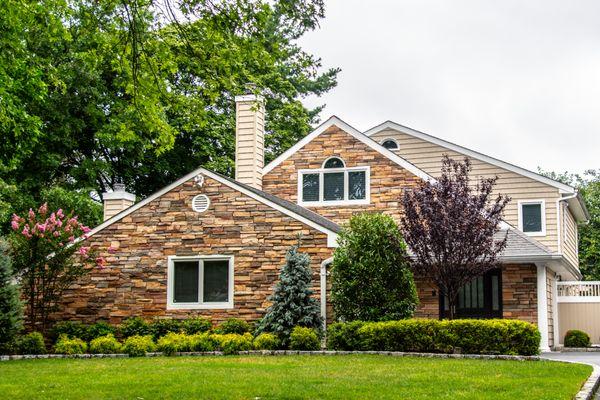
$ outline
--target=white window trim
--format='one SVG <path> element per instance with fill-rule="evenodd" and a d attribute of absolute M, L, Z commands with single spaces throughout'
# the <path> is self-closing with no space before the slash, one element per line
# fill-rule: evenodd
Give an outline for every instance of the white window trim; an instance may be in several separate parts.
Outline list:
<path fill-rule="evenodd" d="M 332 157 L 328 157 L 322 164 L 321 170 L 322 169 L 336 169 L 334 168 L 326 168 L 325 166 L 328 161 L 332 159 L 337 159 L 341 161 L 343 165 L 342 169 L 345 168 L 346 168 L 346 164 L 344 160 L 341 157 L 337 156 L 330 156 Z"/>
<path fill-rule="evenodd" d="M 366 205 L 370 204 L 370 166 L 362 166 L 358 167 L 332 168 L 308 169 L 302 169 L 298 171 L 297 184 L 297 192 L 298 204 L 302 206 L 328 206 L 361 205 Z M 323 200 L 324 196 L 324 173 L 335 173 L 337 172 L 344 172 L 344 200 L 327 201 Z M 348 197 L 348 189 L 349 191 L 348 179 L 349 173 L 355 171 L 365 171 L 365 199 L 349 200 Z M 303 201 L 302 184 L 304 174 L 319 174 L 319 201 Z"/>
<path fill-rule="evenodd" d="M 522 232 L 529 236 L 546 236 L 546 215 L 545 200 L 540 199 L 538 200 L 528 200 L 518 201 L 518 229 Z M 523 227 L 523 220 L 522 205 L 531 205 L 533 204 L 541 204 L 541 216 L 542 230 L 538 232 L 524 232 Z"/>
<path fill-rule="evenodd" d="M 395 138 L 389 137 L 387 137 L 380 142 L 382 146 L 383 146 L 386 141 L 391 141 L 395 143 L 396 144 L 396 148 L 392 149 L 387 148 L 389 149 L 387 150 L 393 151 L 400 150 L 400 146 L 398 142 Z"/>
<path fill-rule="evenodd" d="M 186 309 L 231 309 L 235 306 L 233 301 L 234 293 L 234 255 L 198 255 L 194 256 L 168 256 L 167 283 L 167 310 Z M 205 260 L 226 260 L 229 262 L 228 281 L 228 302 L 218 302 L 202 303 L 201 301 L 190 303 L 176 303 L 173 301 L 174 289 L 174 263 L 177 261 L 202 261 Z M 201 265 L 199 273 L 199 297 L 202 298 L 203 282 L 203 268 Z"/>

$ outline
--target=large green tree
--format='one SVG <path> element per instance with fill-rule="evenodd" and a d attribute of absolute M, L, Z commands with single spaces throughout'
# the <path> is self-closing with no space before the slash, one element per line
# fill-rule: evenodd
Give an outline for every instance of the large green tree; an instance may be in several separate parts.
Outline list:
<path fill-rule="evenodd" d="M 546 176 L 577 188 L 583 198 L 590 215 L 590 220 L 586 223 L 580 224 L 578 228 L 579 236 L 579 266 L 585 280 L 600 280 L 600 170 L 588 170 L 582 175 L 565 172 L 561 173 L 539 171 Z"/>
<path fill-rule="evenodd" d="M 305 135 L 316 121 L 321 107 L 307 109 L 301 102 L 305 96 L 322 94 L 335 86 L 338 69 L 321 70 L 321 61 L 298 46 L 297 39 L 315 27 L 324 13 L 322 0 L 291 1 L 233 0 L 229 1 L 185 0 L 180 1 L 122 0 L 46 0 L 30 1 L 8 0 L 0 4 L 0 79 L 11 84 L 0 87 L 0 132 L 5 139 L 0 144 L 0 185 L 13 189 L 27 200 L 15 205 L 6 195 L 0 199 L 7 215 L 41 203 L 44 190 L 57 185 L 68 191 L 101 193 L 120 181 L 138 195 L 145 196 L 200 165 L 228 174 L 232 173 L 234 148 L 234 96 L 245 92 L 249 82 L 267 98 L 266 159 L 270 160 Z M 0 220 L 5 230 L 7 218 Z M 84 219 L 85 213 L 75 210 Z"/>

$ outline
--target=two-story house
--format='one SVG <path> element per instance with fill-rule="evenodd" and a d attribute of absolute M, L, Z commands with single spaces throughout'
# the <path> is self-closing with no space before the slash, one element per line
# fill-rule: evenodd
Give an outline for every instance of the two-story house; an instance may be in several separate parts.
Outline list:
<path fill-rule="evenodd" d="M 311 256 L 316 294 L 321 300 L 321 311 L 330 321 L 332 316 L 328 301 L 327 267 L 331 262 L 338 231 L 353 213 L 365 211 L 384 212 L 398 219 L 401 214 L 400 197 L 404 189 L 413 187 L 423 180 L 434 180 L 439 173 L 442 155 L 472 159 L 474 176 L 499 176 L 496 190 L 512 197 L 499 235 L 508 235 L 508 244 L 501 257 L 502 267 L 474 280 L 463 289 L 459 297 L 459 316 L 483 318 L 514 318 L 537 323 L 542 334 L 542 349 L 553 345 L 557 328 L 556 281 L 580 279 L 577 252 L 577 224 L 588 218 L 584 204 L 574 188 L 510 164 L 388 121 L 363 133 L 335 117 L 330 118 L 268 165 L 264 166 L 264 107 L 261 97 L 248 95 L 236 97 L 236 179 L 230 179 L 201 167 L 135 205 L 132 195 L 120 189 L 104 195 L 105 221 L 90 232 L 88 241 L 103 251 L 108 262 L 106 268 L 92 271 L 66 293 L 58 317 L 87 321 L 104 320 L 114 323 L 131 316 L 208 316 L 217 321 L 232 316 L 254 321 L 263 315 L 288 247 L 297 243 L 298 234 L 302 236 L 302 250 Z M 429 282 L 418 280 L 419 303 L 418 317 L 438 318 L 446 312 L 444 300 Z"/>

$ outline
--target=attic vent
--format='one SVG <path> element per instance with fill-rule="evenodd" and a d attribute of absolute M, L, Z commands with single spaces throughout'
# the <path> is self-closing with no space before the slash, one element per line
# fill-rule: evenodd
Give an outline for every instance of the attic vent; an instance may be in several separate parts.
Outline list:
<path fill-rule="evenodd" d="M 206 211 L 208 208 L 210 204 L 210 202 L 209 198 L 205 195 L 196 195 L 192 200 L 192 209 L 197 212 L 201 213 Z"/>

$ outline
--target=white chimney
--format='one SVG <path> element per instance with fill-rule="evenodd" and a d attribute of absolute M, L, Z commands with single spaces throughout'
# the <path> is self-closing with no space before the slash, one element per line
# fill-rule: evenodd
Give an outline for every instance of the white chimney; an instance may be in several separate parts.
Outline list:
<path fill-rule="evenodd" d="M 135 195 L 131 193 L 125 192 L 125 185 L 121 184 L 115 184 L 112 192 L 106 192 L 102 194 L 103 200 L 103 218 L 105 221 L 110 218 L 133 205 L 135 202 Z"/>
<path fill-rule="evenodd" d="M 254 187 L 260 189 L 262 188 L 262 172 L 264 164 L 264 123 L 265 115 L 264 98 L 259 95 L 249 94 L 235 97 L 236 107 L 236 142 L 235 165 L 235 179 L 240 182 Z"/>

